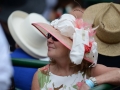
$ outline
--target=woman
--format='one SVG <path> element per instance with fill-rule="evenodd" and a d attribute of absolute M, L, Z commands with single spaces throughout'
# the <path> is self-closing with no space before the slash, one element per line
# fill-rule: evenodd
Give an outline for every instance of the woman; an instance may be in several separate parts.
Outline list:
<path fill-rule="evenodd" d="M 97 45 L 95 41 L 94 40 L 93 36 L 95 33 L 95 29 L 98 27 L 94 28 L 90 28 L 92 26 L 86 23 L 81 19 L 76 19 L 73 15 L 67 14 L 63 14 L 60 19 L 57 19 L 51 22 L 51 26 L 43 23 L 33 23 L 34 26 L 40 30 L 40 32 L 47 37 L 48 55 L 51 59 L 50 64 L 44 67 L 38 69 L 38 70 L 34 75 L 32 85 L 32 90 L 87 90 L 97 85 L 105 83 L 111 83 L 109 84 L 119 85 L 120 83 L 120 69 L 107 67 L 99 64 L 96 64 L 97 60 L 98 53 L 97 52 Z"/>

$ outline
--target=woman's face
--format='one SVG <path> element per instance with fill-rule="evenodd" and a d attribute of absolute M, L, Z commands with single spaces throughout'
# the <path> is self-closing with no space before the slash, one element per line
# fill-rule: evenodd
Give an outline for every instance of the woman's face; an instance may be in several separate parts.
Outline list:
<path fill-rule="evenodd" d="M 55 59 L 63 57 L 69 57 L 70 50 L 67 48 L 62 44 L 58 41 L 52 39 L 52 36 L 48 38 L 50 39 L 47 40 L 48 52 L 48 56 L 51 58 Z"/>

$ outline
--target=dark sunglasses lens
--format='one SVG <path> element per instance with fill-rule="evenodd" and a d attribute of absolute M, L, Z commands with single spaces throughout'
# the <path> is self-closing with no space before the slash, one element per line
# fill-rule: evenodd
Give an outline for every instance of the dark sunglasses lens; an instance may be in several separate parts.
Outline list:
<path fill-rule="evenodd" d="M 59 41 L 54 37 L 52 37 L 53 41 Z"/>
<path fill-rule="evenodd" d="M 49 33 L 47 35 L 47 39 L 49 39 L 52 35 Z"/>
<path fill-rule="evenodd" d="M 53 41 L 58 41 L 56 38 L 49 33 L 47 34 L 47 38 L 48 40 L 51 36 Z"/>

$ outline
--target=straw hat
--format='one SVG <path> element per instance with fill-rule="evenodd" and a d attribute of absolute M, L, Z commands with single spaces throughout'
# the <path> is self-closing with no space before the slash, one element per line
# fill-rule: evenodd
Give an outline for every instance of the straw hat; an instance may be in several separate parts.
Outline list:
<path fill-rule="evenodd" d="M 47 57 L 47 39 L 40 33 L 38 32 L 40 31 L 36 30 L 37 29 L 30 24 L 33 22 L 42 22 L 47 24 L 49 23 L 42 15 L 35 13 L 31 13 L 29 14 L 25 12 L 21 11 L 15 11 L 9 16 L 8 21 L 8 26 L 11 34 L 14 39 L 19 46 L 27 53 L 35 58 L 40 59 L 38 58 Z"/>
<path fill-rule="evenodd" d="M 119 4 L 111 3 L 98 3 L 100 4 L 96 4 L 89 7 L 84 11 L 83 17 L 84 21 L 88 22 L 94 25 L 92 26 L 94 27 L 99 26 L 96 31 L 95 39 L 98 44 L 98 52 L 103 55 L 112 56 L 116 56 L 120 55 L 120 48 L 119 50 L 120 46 L 120 6 Z"/>

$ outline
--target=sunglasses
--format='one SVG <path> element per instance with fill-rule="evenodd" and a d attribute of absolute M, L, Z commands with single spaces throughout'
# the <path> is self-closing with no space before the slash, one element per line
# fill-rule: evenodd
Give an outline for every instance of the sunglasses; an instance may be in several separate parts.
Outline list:
<path fill-rule="evenodd" d="M 58 41 L 56 38 L 49 33 L 47 35 L 47 39 L 52 38 L 53 41 Z"/>

